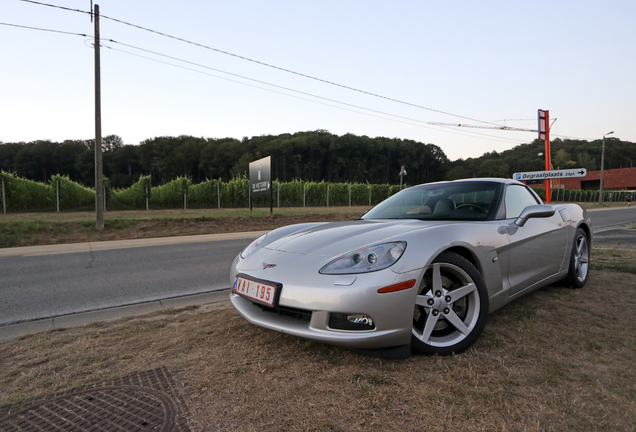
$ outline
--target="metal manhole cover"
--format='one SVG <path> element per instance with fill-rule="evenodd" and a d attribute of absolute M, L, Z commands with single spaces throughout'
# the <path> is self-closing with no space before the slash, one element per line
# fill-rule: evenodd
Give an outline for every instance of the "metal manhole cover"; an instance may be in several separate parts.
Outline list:
<path fill-rule="evenodd" d="M 161 392 L 149 388 L 128 386 L 101 387 L 68 394 L 33 405 L 0 419 L 0 430 L 4 432 L 59 431 L 124 431 L 128 432 L 147 431 L 171 431 L 175 424 L 175 408 L 171 400 Z"/>

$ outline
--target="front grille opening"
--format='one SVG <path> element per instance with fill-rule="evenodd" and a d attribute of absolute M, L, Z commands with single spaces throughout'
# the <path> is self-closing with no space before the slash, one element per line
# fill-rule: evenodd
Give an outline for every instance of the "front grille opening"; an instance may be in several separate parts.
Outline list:
<path fill-rule="evenodd" d="M 305 321 L 311 321 L 312 312 L 307 310 L 281 306 L 276 307 L 272 307 L 258 303 L 253 304 L 259 307 L 264 311 L 274 313 L 278 315 L 287 316 L 300 320 Z"/>

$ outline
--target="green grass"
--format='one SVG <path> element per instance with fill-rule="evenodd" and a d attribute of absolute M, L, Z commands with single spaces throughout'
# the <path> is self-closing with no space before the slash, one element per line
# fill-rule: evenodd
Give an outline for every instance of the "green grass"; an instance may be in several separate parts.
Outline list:
<path fill-rule="evenodd" d="M 367 207 L 321 207 L 319 208 L 294 208 L 276 209 L 272 215 L 268 209 L 253 209 L 192 210 L 130 211 L 109 211 L 104 214 L 104 231 L 97 231 L 95 225 L 95 214 L 91 212 L 35 213 L 0 215 L 0 248 L 112 240 L 121 240 L 133 238 L 142 238 L 268 230 L 295 223 L 355 219 L 367 210 Z"/>
<path fill-rule="evenodd" d="M 18 246 L 25 242 L 29 242 L 33 238 L 38 236 L 43 233 L 51 231 L 53 226 L 53 222 L 42 219 L 33 219 L 35 220 L 18 221 L 14 221 L 10 223 L 4 222 L 0 223 L 0 247 L 4 248 Z M 57 229 L 62 229 L 65 227 L 61 226 Z"/>
<path fill-rule="evenodd" d="M 625 273 L 636 274 L 636 255 L 633 251 L 625 250 L 599 249 L 593 249 L 593 258 L 589 267 L 593 270 L 608 270 Z"/>

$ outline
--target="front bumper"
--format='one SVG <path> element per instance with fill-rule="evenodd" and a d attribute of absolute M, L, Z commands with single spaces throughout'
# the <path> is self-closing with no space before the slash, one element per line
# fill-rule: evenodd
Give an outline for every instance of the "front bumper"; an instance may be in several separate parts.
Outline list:
<path fill-rule="evenodd" d="M 234 293 L 230 294 L 231 303 L 242 316 L 253 324 L 276 331 L 319 342 L 340 346 L 351 349 L 379 349 L 410 344 L 414 302 L 421 275 L 420 269 L 399 275 L 388 269 L 377 272 L 345 276 L 345 283 L 354 280 L 350 285 L 342 285 L 344 276 L 319 274 L 318 270 L 305 272 L 300 264 L 309 257 L 285 253 L 285 261 L 269 255 L 268 261 L 285 263 L 274 268 L 242 268 L 243 260 L 237 260 L 232 267 L 232 279 L 239 272 L 248 277 L 282 284 L 278 306 L 295 309 L 300 312 L 301 318 L 276 313 L 267 308 L 263 308 L 250 299 Z M 344 330 L 329 328 L 329 318 L 332 313 L 368 315 L 376 327 L 372 330 Z M 395 292 L 379 294 L 378 289 L 413 279 L 417 281 L 413 288 Z"/>

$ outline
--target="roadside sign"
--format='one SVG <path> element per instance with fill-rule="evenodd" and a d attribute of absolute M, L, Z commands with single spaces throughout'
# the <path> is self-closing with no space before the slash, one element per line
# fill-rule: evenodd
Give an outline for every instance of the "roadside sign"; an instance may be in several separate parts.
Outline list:
<path fill-rule="evenodd" d="M 542 171 L 529 172 L 515 173 L 512 178 L 519 181 L 536 180 L 540 180 L 559 179 L 581 177 L 585 177 L 588 171 L 584 168 L 577 168 L 579 169 L 558 170 Z"/>
<path fill-rule="evenodd" d="M 273 203 L 272 172 L 272 165 L 271 156 L 266 157 L 249 163 L 249 200 L 250 210 L 252 210 L 252 197 L 260 195 L 270 195 L 270 213 L 273 213 Z"/>
<path fill-rule="evenodd" d="M 270 194 L 271 188 L 271 156 L 269 156 L 249 163 L 250 190 L 251 196 Z"/>

